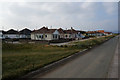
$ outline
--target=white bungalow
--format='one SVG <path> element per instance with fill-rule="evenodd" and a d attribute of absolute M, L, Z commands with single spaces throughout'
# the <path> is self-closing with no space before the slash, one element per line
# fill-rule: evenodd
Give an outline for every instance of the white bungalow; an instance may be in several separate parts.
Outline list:
<path fill-rule="evenodd" d="M 20 38 L 19 37 L 19 32 L 15 30 L 11 29 L 9 30 L 4 34 L 5 38 L 16 39 Z"/>
<path fill-rule="evenodd" d="M 21 39 L 27 39 L 31 38 L 31 30 L 30 30 L 26 28 L 24 29 L 20 31 L 19 30 L 19 35 Z"/>
<path fill-rule="evenodd" d="M 42 28 L 38 30 L 34 30 L 31 34 L 31 39 L 34 40 L 58 40 L 59 38 L 59 33 L 57 29 L 49 29 L 46 27 L 42 27 Z"/>

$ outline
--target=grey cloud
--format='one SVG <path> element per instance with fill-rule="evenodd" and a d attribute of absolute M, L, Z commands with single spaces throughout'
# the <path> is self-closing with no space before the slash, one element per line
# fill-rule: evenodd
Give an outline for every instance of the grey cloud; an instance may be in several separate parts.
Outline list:
<path fill-rule="evenodd" d="M 4 10 L 2 11 L 4 12 L 0 12 L 0 26 L 4 26 L 6 27 L 5 29 L 13 28 L 20 29 L 26 27 L 33 29 L 37 28 L 35 27 L 39 28 L 43 25 L 49 26 L 53 26 L 55 28 L 61 27 L 65 29 L 65 28 L 69 28 L 72 26 L 77 29 L 88 30 L 93 29 L 97 29 L 102 28 L 107 30 L 108 26 L 110 26 L 109 30 L 110 28 L 112 31 L 113 26 L 117 26 L 117 23 L 112 20 L 114 18 L 106 17 L 105 18 L 106 14 L 103 14 L 103 18 L 104 17 L 102 21 L 100 20 L 101 18 L 96 14 L 101 12 L 100 11 L 102 11 L 109 9 L 110 7 L 109 5 L 105 6 L 100 3 L 90 2 L 82 2 L 78 3 L 66 2 L 55 3 L 55 2 L 50 3 L 46 2 L 24 2 L 22 3 L 18 2 L 18 3 L 15 2 L 11 3 L 4 3 L 4 4 L 0 6 L 0 10 Z M 116 11 L 116 7 L 111 6 L 112 8 L 112 10 L 107 10 L 110 11 L 111 15 L 113 12 L 114 11 Z M 117 16 L 116 13 L 110 16 Z M 99 11 L 99 10 L 101 7 L 101 10 Z M 112 19 L 109 21 L 107 20 Z M 113 4 L 114 6 L 116 5 L 114 4 Z M 117 20 L 116 18 L 115 20 Z M 1 8 L 2 6 L 2 9 Z"/>

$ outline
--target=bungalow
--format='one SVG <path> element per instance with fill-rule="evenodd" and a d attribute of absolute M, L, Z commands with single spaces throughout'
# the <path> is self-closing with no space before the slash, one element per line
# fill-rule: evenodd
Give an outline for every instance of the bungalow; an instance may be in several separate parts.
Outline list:
<path fill-rule="evenodd" d="M 98 33 L 100 32 L 94 31 L 88 31 L 87 34 L 89 36 L 98 36 Z"/>
<path fill-rule="evenodd" d="M 84 38 L 85 36 L 81 34 L 86 33 L 83 31 L 78 31 L 74 30 L 71 26 L 71 29 L 65 30 L 61 29 L 63 28 L 55 29 L 49 29 L 46 27 L 42 27 L 41 29 L 37 30 L 33 30 L 31 33 L 31 40 L 52 40 L 65 39 L 74 39 L 78 38 L 76 39 L 80 38 Z"/>
<path fill-rule="evenodd" d="M 112 32 L 105 32 L 103 33 L 106 37 L 108 35 L 112 35 Z"/>
<path fill-rule="evenodd" d="M 19 32 L 15 30 L 11 29 L 7 31 L 4 35 L 5 38 L 9 38 L 12 39 L 17 38 L 15 39 L 19 38 Z"/>
<path fill-rule="evenodd" d="M 65 30 L 64 30 L 61 28 L 58 29 L 58 31 L 60 34 L 60 39 L 78 39 L 86 37 L 82 34 L 87 33 L 84 31 L 80 31 L 74 30 L 71 26 L 71 29 Z"/>
<path fill-rule="evenodd" d="M 59 33 L 57 29 L 49 29 L 46 27 L 42 27 L 42 28 L 38 30 L 34 30 L 31 34 L 31 39 L 34 40 L 58 40 L 60 36 L 59 37 Z"/>
<path fill-rule="evenodd" d="M 27 37 L 28 39 L 31 38 L 31 30 L 30 30 L 26 28 L 24 29 L 20 31 L 19 30 L 19 34 L 20 38 L 26 39 Z"/>
<path fill-rule="evenodd" d="M 106 32 L 103 30 L 99 30 L 96 32 L 100 32 L 101 34 L 106 36 L 107 35 L 112 35 L 112 32 Z"/>
<path fill-rule="evenodd" d="M 109 32 L 104 32 L 104 30 L 100 30 L 96 31 L 89 31 L 86 33 L 90 36 L 102 36 L 109 35 L 111 33 Z"/>
<path fill-rule="evenodd" d="M 77 31 L 75 30 L 71 27 L 71 29 L 65 30 L 64 31 L 64 38 L 67 39 L 75 39 L 77 36 L 76 37 Z"/>

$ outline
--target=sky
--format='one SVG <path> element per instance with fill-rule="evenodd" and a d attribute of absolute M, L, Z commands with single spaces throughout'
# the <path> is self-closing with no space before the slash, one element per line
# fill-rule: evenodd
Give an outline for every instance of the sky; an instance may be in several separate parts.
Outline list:
<path fill-rule="evenodd" d="M 0 5 L 0 29 L 8 30 L 10 29 L 21 30 L 25 28 L 31 29 L 32 30 L 36 29 L 40 29 L 41 27 L 46 26 L 49 28 L 57 28 L 70 29 L 72 26 L 74 29 L 81 30 L 87 30 L 85 31 L 92 30 L 102 30 L 115 32 L 118 31 L 118 3 L 116 2 L 1 2 Z"/>

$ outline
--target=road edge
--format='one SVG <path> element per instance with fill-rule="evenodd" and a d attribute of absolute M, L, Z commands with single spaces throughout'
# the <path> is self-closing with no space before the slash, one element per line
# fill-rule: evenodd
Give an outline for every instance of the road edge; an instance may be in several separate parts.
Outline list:
<path fill-rule="evenodd" d="M 108 70 L 107 78 L 119 78 L 118 75 L 118 54 L 119 52 L 118 51 L 120 42 L 119 41 L 120 40 L 118 35 L 118 42 L 116 48 L 115 52 L 111 61 L 110 66 Z"/>

